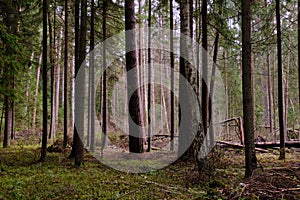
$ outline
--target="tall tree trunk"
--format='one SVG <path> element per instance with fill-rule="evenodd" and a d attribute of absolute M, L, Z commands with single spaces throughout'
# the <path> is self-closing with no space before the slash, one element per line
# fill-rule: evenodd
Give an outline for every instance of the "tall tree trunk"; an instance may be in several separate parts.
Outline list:
<path fill-rule="evenodd" d="M 70 0 L 65 0 L 65 40 L 64 47 L 65 45 L 64 60 L 64 77 L 63 75 L 64 81 L 64 90 L 63 94 L 64 102 L 63 100 L 64 110 L 64 128 L 63 143 L 63 147 L 65 147 L 67 146 L 68 138 L 68 68 L 69 50 L 68 46 L 69 34 L 69 22 L 68 24 L 69 16 L 69 10 L 68 1 Z"/>
<path fill-rule="evenodd" d="M 106 145 L 107 141 L 107 136 L 108 132 L 107 127 L 108 129 L 108 112 L 107 93 L 107 71 L 105 70 L 103 72 L 103 83 L 102 88 L 103 86 L 102 99 L 102 107 L 103 105 L 102 112 L 102 134 L 103 132 L 102 139 L 101 152 L 101 156 L 103 156 L 103 150 Z M 105 41 L 106 37 L 106 31 L 107 5 L 107 1 L 105 0 L 103 2 L 103 18 L 102 23 L 103 21 L 102 28 L 103 26 L 102 33 L 103 34 L 102 36 L 104 41 Z M 106 66 L 106 42 L 103 43 L 103 64 L 104 70 Z"/>
<path fill-rule="evenodd" d="M 49 48 L 50 66 L 51 71 L 50 74 L 50 80 L 51 78 L 50 85 L 51 92 L 50 95 L 50 114 L 51 112 L 50 124 L 49 139 L 53 139 L 54 123 L 55 119 L 54 108 L 54 75 L 55 71 L 54 66 L 54 59 L 53 50 L 54 52 L 53 32 L 51 20 L 51 12 L 49 8 L 48 13 L 48 20 L 49 38 Z"/>
<path fill-rule="evenodd" d="M 272 77 L 273 81 L 272 79 L 273 85 L 273 104 L 274 102 L 273 111 L 274 114 L 273 115 L 274 131 L 274 141 L 278 140 L 276 138 L 276 131 L 277 127 L 276 120 L 276 104 L 275 95 L 276 97 L 275 87 L 276 83 L 275 85 L 275 78 L 276 64 L 275 59 L 276 61 L 276 54 L 274 50 L 273 63 L 273 75 Z"/>
<path fill-rule="evenodd" d="M 129 117 L 129 151 L 136 153 L 143 153 L 143 135 L 141 126 L 142 126 L 141 106 L 140 97 L 140 91 L 137 87 L 138 81 L 138 76 L 136 48 L 136 37 L 134 31 L 136 23 L 135 14 L 135 9 L 134 0 L 125 0 L 125 31 L 131 30 L 133 32 L 128 32 L 126 35 L 126 68 L 127 72 L 134 70 L 133 76 L 127 76 L 128 97 L 129 103 L 128 107 L 130 115 Z M 131 122 L 130 116 L 132 119 L 133 123 Z"/>
<path fill-rule="evenodd" d="M 280 5 L 280 1 L 278 0 L 276 0 L 276 16 L 277 34 L 277 38 L 278 64 L 278 100 L 279 114 L 279 118 L 280 138 L 280 155 L 279 159 L 285 159 L 285 129 L 284 114 L 283 95 L 283 80 L 282 63 L 282 59 L 281 40 L 281 34 Z"/>
<path fill-rule="evenodd" d="M 76 129 L 80 127 L 76 127 L 75 123 L 80 122 L 78 123 L 82 124 L 81 120 L 77 114 L 78 112 L 79 107 L 76 106 L 79 105 L 79 101 L 78 103 L 79 98 L 77 98 L 79 94 L 78 87 L 80 86 L 74 84 L 75 81 L 73 80 L 74 96 L 74 100 L 73 98 L 74 104 L 74 116 L 73 114 L 74 120 L 74 124 L 73 143 L 72 150 L 70 156 L 69 154 L 69 158 L 75 158 L 77 152 L 80 152 L 80 150 L 76 150 L 81 147 L 80 140 L 78 133 L 78 132 L 81 131 Z M 75 3 L 75 53 L 74 57 L 75 65 L 75 77 L 76 79 L 80 66 L 79 55 L 79 51 L 80 47 L 79 43 L 80 19 L 79 21 L 80 5 L 81 0 L 76 0 Z M 82 164 L 79 162 L 75 164 Z M 72 112 L 73 110 L 73 105 L 72 107 Z"/>
<path fill-rule="evenodd" d="M 58 41 L 57 52 L 57 58 L 56 69 L 56 73 L 55 75 L 56 77 L 54 102 L 54 112 L 55 116 L 54 127 L 53 137 L 55 137 L 58 128 L 59 112 L 59 100 L 60 80 L 61 62 L 62 43 L 63 35 L 63 28 L 61 27 Z"/>
<path fill-rule="evenodd" d="M 77 139 L 75 143 L 76 148 L 75 155 L 75 165 L 79 166 L 83 164 L 84 160 L 83 150 L 83 146 L 84 122 L 84 115 L 83 117 L 84 109 L 84 98 L 85 94 L 84 90 L 85 86 L 85 77 L 84 73 L 80 74 L 79 73 L 80 66 L 85 67 L 86 49 L 86 45 L 87 23 L 87 0 L 81 0 L 81 8 L 80 31 L 79 46 L 78 63 L 76 71 L 76 79 L 80 81 L 76 81 L 75 90 L 75 121 L 76 127 L 75 129 L 77 134 Z"/>
<path fill-rule="evenodd" d="M 174 41 L 173 32 L 174 27 L 173 14 L 173 0 L 170 0 L 170 41 L 170 53 L 171 75 L 171 84 L 170 99 L 171 111 L 170 115 L 171 121 L 170 126 L 171 138 L 170 136 L 171 141 L 170 148 L 171 151 L 174 151 L 174 145 L 175 127 L 175 101 L 174 94 L 175 90 L 174 85 L 174 48 L 173 39 Z"/>
<path fill-rule="evenodd" d="M 91 48 L 90 57 L 90 102 L 90 110 L 91 114 L 90 119 L 90 149 L 93 153 L 94 150 L 95 141 L 95 96 L 94 69 L 94 57 L 95 37 L 95 23 L 94 25 L 95 17 L 95 9 L 94 0 L 92 0 L 91 5 L 91 21 L 90 40 L 90 50 Z"/>
<path fill-rule="evenodd" d="M 216 66 L 218 54 L 219 35 L 219 33 L 217 30 L 216 37 L 214 43 L 215 44 L 214 48 L 213 59 L 212 73 L 210 83 L 210 90 L 209 94 L 210 96 L 209 107 L 210 125 L 209 127 L 210 145 L 212 147 L 214 146 L 214 142 L 215 138 L 214 137 L 214 131 L 213 126 L 214 122 L 213 119 L 213 113 L 212 109 L 214 88 L 214 79 L 216 71 Z"/>
<path fill-rule="evenodd" d="M 225 48 L 223 53 L 224 65 L 224 73 L 225 79 L 224 77 L 225 85 L 224 83 L 225 87 L 225 106 L 226 108 L 225 119 L 229 119 L 229 110 L 228 93 L 228 78 L 227 67 L 228 69 L 227 62 L 227 52 Z M 227 122 L 226 125 L 226 134 L 229 134 L 229 126 Z"/>
<path fill-rule="evenodd" d="M 202 118 L 203 128 L 203 132 L 205 136 L 207 135 L 208 121 L 209 115 L 209 111 L 208 106 L 209 108 L 208 86 L 207 84 L 208 78 L 208 68 L 207 64 L 208 64 L 207 52 L 208 48 L 207 29 L 207 0 L 202 0 L 202 48 L 202 98 Z"/>
<path fill-rule="evenodd" d="M 191 83 L 192 70 L 189 62 L 184 58 L 190 58 L 190 48 L 191 48 L 189 43 L 185 37 L 180 37 L 180 72 L 181 76 L 179 78 L 179 101 L 185 104 L 179 104 L 179 143 L 178 152 L 179 156 L 183 159 L 192 158 L 194 153 L 191 144 L 192 134 L 192 126 L 193 124 L 192 119 L 193 115 L 191 107 L 191 96 L 190 92 L 193 92 L 188 90 L 188 84 L 186 80 Z M 189 7 L 188 0 L 180 0 L 180 30 L 182 35 L 190 36 L 189 25 Z"/>
<path fill-rule="evenodd" d="M 273 103 L 272 92 L 271 77 L 270 60 L 270 51 L 268 47 L 267 52 L 267 69 L 268 85 L 268 112 L 269 110 L 268 114 L 270 130 L 270 138 L 273 137 L 274 137 L 273 120 Z"/>
<path fill-rule="evenodd" d="M 43 50 L 42 54 L 43 60 L 43 69 L 42 73 L 43 83 L 43 128 L 42 141 L 41 156 L 40 160 L 42 161 L 45 159 L 47 150 L 47 119 L 48 115 L 47 106 L 47 22 L 48 4 L 48 0 L 43 0 Z"/>
<path fill-rule="evenodd" d="M 289 101 L 289 78 L 290 62 L 290 51 L 289 51 L 287 53 L 287 61 L 285 73 L 285 86 L 284 109 L 284 120 L 286 128 L 288 128 L 288 117 Z M 290 33 L 288 36 L 288 51 L 291 47 L 290 40 Z M 287 134 L 285 134 L 285 140 L 287 140 Z"/>
<path fill-rule="evenodd" d="M 153 94 L 154 84 L 153 87 L 151 83 L 152 79 L 152 73 L 151 54 L 151 14 L 152 11 L 151 6 L 152 8 L 151 0 L 149 0 L 148 5 L 148 68 L 148 101 L 147 99 L 148 107 L 148 129 L 148 133 L 147 142 L 148 146 L 147 148 L 147 152 L 150 152 L 151 148 L 151 140 L 152 128 L 152 124 L 153 116 L 152 118 L 153 113 L 151 113 L 150 109 L 151 107 L 152 97 L 151 99 L 152 92 Z M 153 109 L 152 111 L 153 112 Z M 155 113 L 154 114 L 155 116 Z"/>
<path fill-rule="evenodd" d="M 242 0 L 242 79 L 243 101 L 244 128 L 245 139 L 244 144 L 245 142 L 245 160 L 246 166 L 245 177 L 250 177 L 257 166 L 257 162 L 255 153 L 254 134 L 254 113 L 253 80 L 251 56 L 251 18 L 250 1 L 246 0 Z"/>

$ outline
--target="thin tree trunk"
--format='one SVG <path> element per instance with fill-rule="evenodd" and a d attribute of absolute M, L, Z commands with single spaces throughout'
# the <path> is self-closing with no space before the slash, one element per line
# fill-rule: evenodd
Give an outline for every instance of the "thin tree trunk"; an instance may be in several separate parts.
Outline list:
<path fill-rule="evenodd" d="M 64 64 L 64 68 L 63 79 L 64 81 L 62 85 L 64 86 L 63 91 L 64 91 L 63 94 L 64 102 L 63 100 L 64 110 L 64 130 L 63 141 L 63 145 L 64 149 L 67 145 L 68 141 L 68 68 L 69 50 L 68 46 L 69 34 L 69 22 L 68 24 L 69 13 L 68 0 L 65 0 L 65 41 Z"/>
<path fill-rule="evenodd" d="M 4 102 L 2 105 L 1 115 L 0 124 L 0 139 L 1 137 L 2 131 L 2 127 L 3 119 L 5 110 L 4 106 L 5 108 Z"/>
<path fill-rule="evenodd" d="M 101 154 L 101 158 L 103 155 L 103 150 L 106 145 L 107 141 L 107 136 L 108 132 L 107 127 L 108 129 L 108 112 L 107 93 L 107 72 L 108 71 L 104 70 L 103 75 L 103 83 L 102 102 L 103 100 L 102 107 L 103 105 L 102 112 L 102 131 L 103 135 L 102 135 Z M 104 0 L 103 5 L 103 13 L 102 28 L 103 26 L 102 32 L 103 30 L 102 35 L 103 39 L 105 42 L 106 36 L 106 28 L 107 8 L 107 2 L 108 1 Z M 106 64 L 106 43 L 104 42 L 103 45 L 103 64 L 102 64 L 105 70 Z"/>
<path fill-rule="evenodd" d="M 8 96 L 6 94 L 4 98 L 5 110 L 5 118 L 4 131 L 3 148 L 7 148 L 10 144 L 10 134 L 9 134 L 11 130 L 12 114 L 10 104 L 11 106 L 11 103 Z"/>
<path fill-rule="evenodd" d="M 90 101 L 91 106 L 90 109 L 91 114 L 90 118 L 91 122 L 90 123 L 90 149 L 93 153 L 94 149 L 95 141 L 95 96 L 94 69 L 94 56 L 95 36 L 95 29 L 94 31 L 95 25 L 94 26 L 95 13 L 94 0 L 92 0 L 91 5 L 91 21 L 90 40 L 90 50 L 91 48 L 90 57 Z"/>
<path fill-rule="evenodd" d="M 55 137 L 57 130 L 58 126 L 58 122 L 59 118 L 58 119 L 59 103 L 59 99 L 60 81 L 61 59 L 62 43 L 62 39 L 63 35 L 62 31 L 62 27 L 61 26 L 59 39 L 58 43 L 57 54 L 56 75 L 55 73 L 56 78 L 55 91 L 55 96 L 54 101 L 55 99 L 54 106 L 54 112 L 55 116 L 54 127 L 53 137 Z"/>
<path fill-rule="evenodd" d="M 267 69 L 268 85 L 268 101 L 269 107 L 268 111 L 269 117 L 268 115 L 269 120 L 270 132 L 270 138 L 274 136 L 273 121 L 273 105 L 272 92 L 271 77 L 270 60 L 270 52 L 268 47 L 267 52 Z"/>
<path fill-rule="evenodd" d="M 208 75 L 207 56 L 208 45 L 207 32 L 207 0 L 202 0 L 202 49 L 203 47 L 202 54 L 202 102 L 202 118 L 203 128 L 203 132 L 206 137 L 207 133 L 208 123 L 209 111 L 208 109 L 209 105 L 208 90 L 208 86 L 206 81 L 208 81 Z"/>
<path fill-rule="evenodd" d="M 224 63 L 224 71 L 225 81 L 224 79 L 225 83 L 225 105 L 226 109 L 225 118 L 228 119 L 229 119 L 229 110 L 228 93 L 228 81 L 227 66 L 228 68 L 227 63 L 227 52 L 225 48 L 223 53 Z M 226 134 L 229 134 L 229 127 L 227 122 L 226 125 Z"/>
<path fill-rule="evenodd" d="M 48 19 L 49 37 L 49 46 L 50 53 L 49 51 L 50 61 L 50 67 L 51 71 L 50 75 L 51 79 L 50 86 L 51 91 L 50 98 L 50 111 L 51 115 L 50 124 L 49 139 L 53 139 L 54 123 L 55 119 L 54 106 L 54 75 L 55 71 L 54 66 L 54 58 L 53 51 L 54 47 L 53 38 L 53 31 L 52 27 L 50 10 L 49 8 L 48 13 Z"/>
<path fill-rule="evenodd" d="M 285 129 L 284 114 L 283 95 L 283 84 L 282 60 L 281 41 L 281 34 L 280 5 L 280 1 L 278 0 L 276 0 L 276 14 L 277 34 L 277 40 L 278 60 L 278 97 L 279 117 L 280 137 L 280 155 L 279 159 L 285 159 Z"/>
<path fill-rule="evenodd" d="M 173 39 L 174 41 L 173 32 L 174 27 L 173 12 L 173 0 L 170 0 L 170 41 L 170 55 L 171 73 L 171 85 L 170 98 L 171 112 L 170 114 L 171 120 L 170 126 L 171 136 L 170 140 L 171 138 L 170 150 L 173 151 L 174 151 L 174 145 L 175 127 L 175 101 L 174 94 L 175 90 L 174 85 L 174 54 Z"/>
<path fill-rule="evenodd" d="M 274 141 L 278 140 L 276 138 L 276 131 L 277 127 L 276 120 L 276 104 L 275 95 L 276 97 L 275 88 L 275 77 L 276 65 L 276 61 L 275 63 L 276 57 L 275 52 L 274 50 L 273 65 L 274 63 L 273 70 L 273 104 L 274 102 L 273 111 L 274 114 L 273 115 L 274 131 Z"/>
<path fill-rule="evenodd" d="M 43 69 L 42 73 L 43 83 L 43 128 L 42 141 L 41 156 L 40 160 L 42 161 L 45 159 L 47 150 L 47 119 L 48 115 L 47 108 L 47 20 L 48 6 L 48 2 L 47 0 L 43 0 L 43 51 L 42 55 L 43 61 Z"/>
<path fill-rule="evenodd" d="M 286 128 L 288 128 L 288 117 L 289 101 L 289 78 L 290 62 L 290 51 L 289 51 L 291 46 L 290 41 L 290 34 L 288 37 L 288 48 L 287 61 L 285 73 L 286 73 L 285 80 L 285 91 L 284 106 L 285 104 L 284 113 L 285 114 L 284 119 Z M 286 142 L 288 140 L 287 135 L 288 134 L 285 134 L 285 138 Z"/>
<path fill-rule="evenodd" d="M 210 121 L 209 131 L 210 139 L 210 146 L 212 147 L 214 146 L 214 142 L 215 138 L 214 137 L 214 132 L 213 125 L 214 123 L 213 118 L 213 113 L 212 109 L 214 88 L 214 79 L 216 71 L 216 66 L 218 54 L 219 35 L 219 33 L 217 30 L 216 37 L 214 43 L 215 47 L 214 45 L 213 61 L 212 72 L 210 84 L 210 93 L 209 91 L 210 99 L 209 111 Z"/>
<path fill-rule="evenodd" d="M 34 99 L 33 112 L 32 127 L 35 132 L 36 126 L 36 120 L 37 104 L 37 100 L 39 88 L 40 72 L 41 67 L 42 63 L 42 55 L 40 55 L 38 59 L 38 65 L 36 71 L 36 81 L 35 90 Z"/>
<path fill-rule="evenodd" d="M 152 123 L 153 117 L 152 118 L 153 113 L 150 111 L 152 99 L 151 96 L 153 93 L 154 88 L 154 84 L 153 87 L 151 83 L 152 79 L 152 73 L 151 54 L 151 29 L 150 31 L 151 25 L 151 12 L 152 0 L 149 0 L 148 5 L 148 45 L 148 85 L 148 125 L 148 133 L 147 142 L 148 146 L 147 148 L 147 152 L 150 152 L 151 148 L 151 139 L 152 129 L 153 121 Z M 155 116 L 155 112 L 154 110 L 154 114 Z M 153 112 L 154 108 L 152 111 Z"/>

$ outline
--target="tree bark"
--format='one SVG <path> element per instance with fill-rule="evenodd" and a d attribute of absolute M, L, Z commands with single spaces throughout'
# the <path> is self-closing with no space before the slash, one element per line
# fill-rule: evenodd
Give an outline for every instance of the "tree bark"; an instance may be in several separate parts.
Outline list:
<path fill-rule="evenodd" d="M 107 141 L 107 136 L 108 132 L 107 127 L 108 129 L 108 112 L 107 93 L 107 71 L 105 70 L 106 66 L 106 43 L 104 42 L 103 45 L 103 64 L 102 64 L 104 68 L 103 75 L 103 80 L 102 78 L 103 83 L 102 88 L 103 86 L 102 99 L 102 107 L 103 105 L 102 112 L 102 133 L 103 133 L 102 137 L 101 152 L 101 156 L 103 156 L 103 150 L 106 145 Z M 105 42 L 106 36 L 106 20 L 107 16 L 106 12 L 107 10 L 106 5 L 107 7 L 107 1 L 105 0 L 103 2 L 103 17 L 102 24 L 103 30 L 102 35 L 103 39 Z"/>
<path fill-rule="evenodd" d="M 170 126 L 171 138 L 170 136 L 171 141 L 170 148 L 171 151 L 174 151 L 174 145 L 175 127 L 175 101 L 174 94 L 175 90 L 174 85 L 174 51 L 173 53 L 174 49 L 173 39 L 174 41 L 173 32 L 174 27 L 173 14 L 173 0 L 170 0 L 170 41 L 170 55 L 171 73 L 171 84 L 170 99 L 171 111 L 170 116 L 170 122 L 171 120 Z"/>
<path fill-rule="evenodd" d="M 41 67 L 42 63 L 42 55 L 40 55 L 38 59 L 38 65 L 36 71 L 36 79 L 35 92 L 34 97 L 33 114 L 32 127 L 35 132 L 36 126 L 36 120 L 37 104 L 37 100 L 39 88 L 40 72 Z"/>
<path fill-rule="evenodd" d="M 208 71 L 207 60 L 208 62 L 207 55 L 208 46 L 207 31 L 207 0 L 202 0 L 202 92 L 201 97 L 202 101 L 202 118 L 203 128 L 203 132 L 206 137 L 207 133 L 208 124 L 209 112 L 209 108 L 208 86 L 206 81 L 208 81 Z"/>
<path fill-rule="evenodd" d="M 42 161 L 45 159 L 47 150 L 47 119 L 48 115 L 47 108 L 47 20 L 48 6 L 48 2 L 47 0 L 43 0 L 43 50 L 42 54 L 43 62 L 43 69 L 42 73 L 43 83 L 43 126 L 42 141 L 41 156 L 40 160 Z"/>
<path fill-rule="evenodd" d="M 154 115 L 150 112 L 152 100 L 151 96 L 153 92 L 154 86 L 153 84 L 153 87 L 151 83 L 152 79 L 152 73 L 151 54 L 151 16 L 152 8 L 151 10 L 152 3 L 151 5 L 151 0 L 149 0 L 148 5 L 148 68 L 149 66 L 148 71 L 148 97 L 147 101 L 148 105 L 148 126 L 147 147 L 147 152 L 150 152 L 151 148 L 151 143 L 152 125 L 152 115 Z M 154 114 L 155 116 L 155 111 Z"/>
<path fill-rule="evenodd" d="M 214 124 L 213 117 L 213 113 L 212 109 L 214 88 L 214 79 L 216 71 L 216 66 L 218 54 L 219 35 L 219 33 L 217 30 L 216 37 L 214 43 L 215 44 L 214 48 L 213 59 L 212 73 L 210 83 L 210 89 L 209 93 L 210 97 L 209 106 L 210 126 L 209 126 L 210 146 L 213 147 L 215 143 L 214 140 L 215 140 L 214 136 L 214 132 L 213 125 Z"/>
<path fill-rule="evenodd" d="M 276 15 L 277 35 L 277 46 L 278 56 L 277 54 L 278 62 L 278 98 L 279 118 L 280 138 L 280 155 L 279 159 L 285 159 L 285 129 L 284 114 L 283 95 L 283 80 L 282 63 L 282 59 L 281 40 L 281 29 L 280 10 L 280 1 L 276 0 Z"/>
<path fill-rule="evenodd" d="M 143 145 L 143 135 L 141 126 L 142 126 L 141 112 L 140 91 L 137 87 L 138 81 L 138 75 L 139 77 L 137 66 L 136 44 L 135 27 L 136 23 L 135 14 L 135 9 L 134 0 L 125 0 L 125 31 L 132 31 L 126 33 L 126 69 L 128 73 L 130 70 L 134 70 L 132 77 L 127 73 L 127 85 L 128 89 L 127 94 L 129 103 L 128 107 L 130 115 L 129 116 L 129 152 L 140 153 L 144 152 Z M 131 121 L 130 116 L 134 124 Z"/>
<path fill-rule="evenodd" d="M 95 37 L 95 22 L 94 24 L 95 18 L 95 9 L 94 0 L 92 0 L 91 5 L 91 21 L 90 40 L 90 50 L 91 48 L 90 55 L 90 115 L 91 113 L 90 120 L 90 149 L 93 153 L 94 150 L 95 140 L 95 96 L 94 69 L 94 57 Z"/>
<path fill-rule="evenodd" d="M 65 147 L 67 146 L 68 138 L 68 68 L 69 50 L 68 46 L 69 34 L 69 22 L 68 24 L 69 16 L 69 10 L 68 1 L 70 0 L 65 0 L 65 40 L 64 47 L 65 45 L 64 60 L 64 77 L 63 75 L 64 81 L 64 90 L 63 94 L 64 102 L 63 100 L 64 110 L 64 128 L 63 143 L 63 147 Z"/>
<path fill-rule="evenodd" d="M 245 140 L 245 159 L 246 167 L 245 176 L 246 178 L 251 176 L 253 171 L 257 166 L 257 162 L 255 153 L 254 136 L 254 113 L 253 80 L 251 56 L 251 18 L 250 1 L 246 0 L 242 0 L 242 79 L 243 101 L 244 128 Z"/>

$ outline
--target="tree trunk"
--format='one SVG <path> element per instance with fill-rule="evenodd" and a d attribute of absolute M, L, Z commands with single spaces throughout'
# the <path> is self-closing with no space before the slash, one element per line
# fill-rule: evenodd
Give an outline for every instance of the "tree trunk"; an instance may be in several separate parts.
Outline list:
<path fill-rule="evenodd" d="M 290 62 L 290 51 L 288 51 L 287 54 L 287 61 L 285 73 L 286 73 L 285 78 L 285 88 L 284 107 L 284 120 L 286 128 L 288 128 L 288 117 L 289 101 L 289 78 Z M 290 34 L 288 37 L 288 49 L 291 49 L 290 38 Z M 285 134 L 285 140 L 287 140 L 287 134 Z"/>
<path fill-rule="evenodd" d="M 90 115 L 91 113 L 90 120 L 90 149 L 93 153 L 94 150 L 95 140 L 95 96 L 94 69 L 94 56 L 95 36 L 95 29 L 94 31 L 95 26 L 94 22 L 95 16 L 95 9 L 94 0 L 92 0 L 91 5 L 91 21 L 90 40 L 90 85 Z"/>
<path fill-rule="evenodd" d="M 74 143 L 76 147 L 75 156 L 75 165 L 79 166 L 83 164 L 84 160 L 83 150 L 83 146 L 84 122 L 84 115 L 83 117 L 84 109 L 84 104 L 85 77 L 84 73 L 80 74 L 79 73 L 80 66 L 85 67 L 86 49 L 86 45 L 87 23 L 87 0 L 81 0 L 81 9 L 80 30 L 78 60 L 78 64 L 76 70 L 75 78 L 80 81 L 76 81 L 75 90 L 75 122 L 76 126 L 75 130 L 76 130 L 77 139 L 75 143 Z"/>
<path fill-rule="evenodd" d="M 51 115 L 50 124 L 49 139 L 53 139 L 54 123 L 55 119 L 54 106 L 54 75 L 55 71 L 54 66 L 54 58 L 53 51 L 54 47 L 53 38 L 53 32 L 51 20 L 51 16 L 50 9 L 48 11 L 48 20 L 49 38 L 49 46 L 50 66 L 51 71 L 50 74 L 50 80 L 51 78 L 50 87 L 51 91 L 50 96 L 50 111 Z"/>
<path fill-rule="evenodd" d="M 245 176 L 246 178 L 251 176 L 253 171 L 257 166 L 257 162 L 255 153 L 254 136 L 254 111 L 253 106 L 254 108 L 253 85 L 253 80 L 251 56 L 251 18 L 250 1 L 246 0 L 242 0 L 242 79 L 243 101 L 244 128 L 245 139 L 245 159 L 246 167 Z"/>
<path fill-rule="evenodd" d="M 214 80 L 214 79 L 216 71 L 216 66 L 218 54 L 219 35 L 219 33 L 217 30 L 216 37 L 214 43 L 215 44 L 214 48 L 213 59 L 212 73 L 210 83 L 210 89 L 209 96 L 210 94 L 209 109 L 210 123 L 209 130 L 210 142 L 210 146 L 213 147 L 215 143 L 213 124 L 214 124 L 213 117 L 212 104 L 213 104 Z"/>
<path fill-rule="evenodd" d="M 64 71 L 63 76 L 64 80 L 63 84 L 64 86 L 63 90 L 64 90 L 63 94 L 64 102 L 63 100 L 64 110 L 64 128 L 63 143 L 63 147 L 65 147 L 67 146 L 68 138 L 68 68 L 69 50 L 68 46 L 69 34 L 69 22 L 68 24 L 69 16 L 69 12 L 68 1 L 70 0 L 65 0 L 65 41 L 64 64 Z"/>
<path fill-rule="evenodd" d="M 225 48 L 223 54 L 224 63 L 224 67 L 225 85 L 224 83 L 225 87 L 225 105 L 226 109 L 225 118 L 228 119 L 229 117 L 229 110 L 228 93 L 228 81 L 227 66 L 228 68 L 227 63 L 227 52 Z M 227 123 L 226 124 L 226 134 L 229 134 L 229 127 Z"/>
<path fill-rule="evenodd" d="M 207 83 L 208 79 L 208 65 L 207 67 L 208 61 L 207 52 L 208 48 L 207 29 L 207 0 L 202 0 L 202 92 L 201 96 L 202 102 L 202 118 L 203 128 L 203 132 L 206 137 L 207 134 L 208 122 L 209 114 L 209 110 L 208 108 L 209 106 L 208 87 Z"/>
<path fill-rule="evenodd" d="M 279 118 L 280 138 L 280 155 L 279 159 L 285 159 L 285 131 L 284 114 L 283 95 L 283 84 L 282 59 L 281 40 L 281 31 L 280 12 L 280 1 L 278 0 L 276 0 L 276 16 L 277 34 L 277 38 L 278 64 L 278 98 Z"/>
<path fill-rule="evenodd" d="M 268 47 L 267 52 L 267 69 L 268 85 L 268 112 L 269 110 L 268 114 L 270 130 L 270 138 L 273 137 L 274 137 L 273 120 L 273 103 L 272 92 L 271 77 L 270 60 L 270 51 Z"/>
<path fill-rule="evenodd" d="M 192 127 L 193 123 L 192 118 L 193 118 L 191 96 L 188 85 L 187 80 L 192 85 L 193 85 L 191 77 L 192 73 L 191 64 L 184 58 L 191 58 L 190 51 L 191 46 L 185 37 L 180 37 L 180 68 L 179 89 L 179 101 L 185 104 L 179 104 L 179 138 L 178 155 L 183 159 L 193 158 L 194 153 L 194 149 L 191 145 L 192 135 Z M 189 25 L 189 7 L 188 0 L 180 0 L 180 30 L 182 35 L 190 36 Z"/>
<path fill-rule="evenodd" d="M 47 0 L 43 0 L 43 51 L 42 55 L 43 59 L 43 69 L 42 73 L 43 83 L 43 128 L 42 141 L 41 156 L 40 160 L 42 161 L 45 159 L 47 150 L 47 119 L 48 115 L 47 108 L 47 20 L 48 6 L 48 2 Z"/>
<path fill-rule="evenodd" d="M 107 71 L 105 70 L 103 72 L 103 83 L 102 88 L 103 86 L 102 99 L 102 107 L 103 105 L 102 112 L 102 137 L 101 152 L 101 156 L 103 156 L 103 150 L 106 145 L 107 141 L 108 132 L 107 127 L 108 129 L 108 111 L 107 92 Z M 107 2 L 108 1 L 104 0 L 103 5 L 103 13 L 102 28 L 103 26 L 102 33 L 103 34 L 102 36 L 104 41 L 105 41 L 106 37 L 106 21 L 107 15 L 106 17 L 107 6 Z M 106 42 L 103 43 L 103 64 L 104 70 L 106 66 Z"/>
<path fill-rule="evenodd" d="M 10 136 L 12 121 L 12 120 L 11 103 L 8 96 L 6 95 L 5 94 L 4 100 L 5 112 L 5 116 L 4 131 L 3 148 L 7 148 L 10 144 Z"/>
<path fill-rule="evenodd" d="M 171 139 L 170 150 L 173 151 L 174 151 L 174 145 L 175 127 L 175 101 L 174 94 L 175 90 L 174 85 L 174 50 L 173 39 L 174 41 L 173 32 L 174 27 L 173 16 L 173 0 L 170 0 L 170 41 L 170 53 L 171 75 L 171 82 L 170 101 L 171 108 L 170 119 L 171 120 L 170 127 L 171 125 L 170 130 L 171 134 L 170 141 Z"/>
<path fill-rule="evenodd" d="M 39 88 L 40 72 L 41 67 L 42 63 L 42 55 L 40 55 L 38 59 L 38 65 L 36 71 L 36 81 L 35 90 L 34 99 L 33 112 L 32 127 L 35 132 L 36 126 L 36 120 L 37 104 L 37 100 Z"/>
<path fill-rule="evenodd" d="M 83 83 L 82 79 L 81 82 L 76 82 L 76 85 L 74 85 L 74 98 L 74 125 L 73 144 L 71 153 L 68 158 L 75 158 L 75 165 L 81 165 L 83 162 L 83 144 L 81 140 L 80 141 L 80 136 L 79 134 L 83 133 L 84 129 L 84 120 L 81 116 L 83 112 L 80 113 L 80 109 L 82 109 L 83 105 L 83 100 L 80 96 L 84 97 L 84 95 L 80 93 L 80 87 L 84 87 L 84 85 L 79 85 Z M 82 27 L 80 29 L 80 22 L 79 18 L 80 10 L 80 4 L 81 0 L 76 0 L 75 3 L 75 57 L 75 78 L 82 78 L 77 76 L 80 68 L 81 60 L 83 62 L 81 52 L 82 54 L 81 46 L 82 38 L 82 34 L 78 32 L 81 31 Z M 82 24 L 82 20 L 81 18 L 81 22 Z M 80 54 L 80 58 L 79 57 Z"/>
<path fill-rule="evenodd" d="M 62 26 L 60 29 L 60 33 L 59 38 L 57 50 L 57 56 L 56 73 L 55 75 L 56 77 L 54 102 L 54 112 L 55 116 L 54 127 L 53 137 L 55 137 L 57 131 L 58 125 L 59 115 L 58 117 L 59 111 L 59 98 L 60 82 L 61 60 L 62 42 L 63 33 L 62 30 Z"/>
<path fill-rule="evenodd" d="M 151 29 L 150 31 L 151 25 L 151 8 L 152 4 L 151 0 L 149 0 L 148 4 L 148 29 L 149 27 L 148 34 L 148 74 L 148 97 L 147 101 L 148 105 L 148 114 L 148 129 L 147 144 L 148 144 L 147 148 L 147 152 L 150 152 L 151 148 L 151 143 L 152 125 L 152 115 L 153 115 L 150 110 L 151 106 L 152 99 L 151 96 L 153 92 L 154 87 L 155 86 L 151 84 L 152 78 L 152 73 L 151 54 Z M 152 111 L 153 113 L 153 110 Z M 155 116 L 155 113 L 154 114 Z"/>
<path fill-rule="evenodd" d="M 135 15 L 135 9 L 134 0 L 125 0 L 125 30 L 127 31 L 131 30 L 133 32 L 126 32 L 126 69 L 128 73 L 130 70 L 134 70 L 132 77 L 127 73 L 127 78 L 128 96 L 129 104 L 128 106 L 130 115 L 129 116 L 129 151 L 136 153 L 143 153 L 143 135 L 141 125 L 142 127 L 142 121 L 140 95 L 140 91 L 137 87 L 138 81 L 138 76 L 136 48 L 136 38 L 134 30 L 136 22 Z"/>

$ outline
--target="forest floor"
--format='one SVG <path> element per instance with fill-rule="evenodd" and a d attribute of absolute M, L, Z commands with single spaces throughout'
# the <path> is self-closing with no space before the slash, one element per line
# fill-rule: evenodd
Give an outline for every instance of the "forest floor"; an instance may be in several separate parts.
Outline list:
<path fill-rule="evenodd" d="M 258 168 L 250 179 L 244 180 L 244 151 L 218 147 L 208 156 L 206 168 L 203 173 L 199 174 L 195 163 L 178 161 L 169 166 L 157 171 L 153 171 L 143 174 L 134 174 L 117 171 L 104 165 L 87 153 L 85 155 L 85 162 L 83 166 L 79 167 L 74 166 L 74 161 L 67 158 L 69 154 L 69 150 L 61 152 L 48 152 L 45 162 L 39 162 L 40 149 L 37 145 L 17 144 L 7 149 L 0 148 L 0 199 L 300 199 L 300 153 L 289 149 L 286 160 L 278 160 L 278 151 L 274 150 L 269 153 L 257 153 Z"/>

